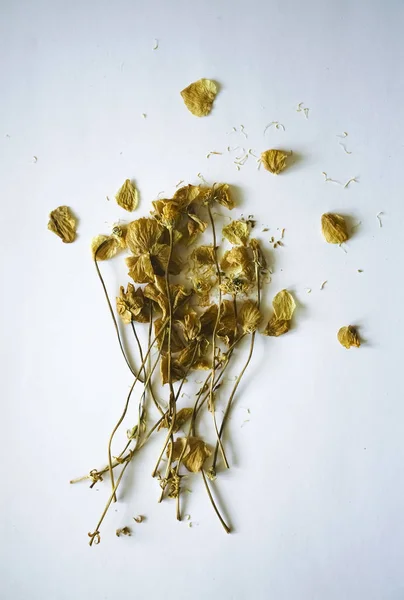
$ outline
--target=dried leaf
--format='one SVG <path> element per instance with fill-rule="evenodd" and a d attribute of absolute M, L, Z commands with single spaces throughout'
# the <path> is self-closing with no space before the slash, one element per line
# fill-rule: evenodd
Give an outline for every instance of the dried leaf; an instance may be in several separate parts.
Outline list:
<path fill-rule="evenodd" d="M 339 329 L 337 336 L 338 340 L 344 347 L 348 349 L 353 346 L 354 347 L 360 347 L 360 340 L 356 328 L 350 325 L 348 326 L 344 326 Z"/>
<path fill-rule="evenodd" d="M 277 294 L 273 299 L 272 304 L 274 309 L 275 315 L 279 320 L 291 321 L 296 305 L 294 300 L 291 294 L 285 289 Z"/>
<path fill-rule="evenodd" d="M 130 180 L 131 179 L 126 179 L 126 180 L 115 196 L 117 204 L 127 211 L 131 212 L 135 210 L 138 204 L 138 191 Z"/>
<path fill-rule="evenodd" d="M 182 462 L 187 469 L 191 472 L 199 472 L 203 467 L 204 462 L 211 454 L 211 452 L 207 445 L 200 438 L 190 436 L 188 439 L 184 438 L 179 438 L 174 441 L 173 448 L 172 459 L 175 463 L 180 457 L 185 447 L 185 450 L 182 458 Z"/>
<path fill-rule="evenodd" d="M 257 328 L 262 318 L 259 310 L 255 302 L 251 300 L 247 300 L 243 303 L 239 312 L 239 316 L 238 320 L 242 329 L 243 333 L 253 333 Z"/>
<path fill-rule="evenodd" d="M 277 337 L 284 334 L 288 332 L 290 328 L 290 320 L 283 320 L 279 319 L 274 315 L 269 321 L 263 333 L 268 336 L 273 336 Z"/>
<path fill-rule="evenodd" d="M 213 102 L 217 93 L 217 87 L 214 81 L 207 79 L 201 79 L 192 83 L 187 87 L 181 91 L 181 95 L 189 111 L 194 115 L 200 117 L 208 115 L 212 108 Z"/>
<path fill-rule="evenodd" d="M 348 236 L 346 224 L 345 219 L 340 215 L 331 213 L 327 213 L 322 215 L 321 219 L 322 233 L 325 239 L 329 243 L 336 244 L 340 244 L 347 240 Z"/>
<path fill-rule="evenodd" d="M 64 243 L 72 243 L 76 238 L 76 230 L 77 222 L 70 209 L 68 206 L 60 206 L 51 212 L 49 216 L 48 229 L 52 231 L 61 238 Z"/>
<path fill-rule="evenodd" d="M 261 153 L 261 161 L 265 169 L 274 174 L 278 174 L 285 169 L 286 165 L 286 160 L 289 155 L 283 151 L 275 149 L 271 149 Z"/>
<path fill-rule="evenodd" d="M 91 246 L 92 253 L 93 259 L 100 260 L 107 260 L 115 256 L 118 251 L 121 247 L 118 240 L 112 236 L 98 235 L 92 239 Z"/>
<path fill-rule="evenodd" d="M 248 224 L 244 221 L 233 221 L 228 225 L 223 227 L 222 232 L 223 236 L 233 245 L 239 245 L 246 246 L 249 236 L 249 229 Z"/>

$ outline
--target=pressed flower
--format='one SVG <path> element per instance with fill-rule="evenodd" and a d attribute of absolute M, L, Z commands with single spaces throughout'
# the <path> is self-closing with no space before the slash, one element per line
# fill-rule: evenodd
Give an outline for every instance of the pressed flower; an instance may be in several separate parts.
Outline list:
<path fill-rule="evenodd" d="M 260 311 L 255 302 L 251 300 L 246 300 L 242 305 L 239 314 L 238 320 L 242 329 L 243 333 L 253 333 L 257 328 L 260 323 L 262 317 Z"/>
<path fill-rule="evenodd" d="M 145 300 L 141 287 L 136 290 L 132 283 L 128 283 L 126 293 L 123 286 L 120 287 L 120 294 L 116 299 L 116 303 L 117 311 L 122 320 L 126 324 L 130 324 L 132 320 L 139 322 L 149 322 L 149 315 L 146 306 Z"/>

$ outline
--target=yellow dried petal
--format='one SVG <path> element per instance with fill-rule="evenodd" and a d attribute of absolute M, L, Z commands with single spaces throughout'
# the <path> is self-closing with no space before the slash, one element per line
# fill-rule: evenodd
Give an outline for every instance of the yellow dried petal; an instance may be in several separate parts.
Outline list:
<path fill-rule="evenodd" d="M 137 256 L 148 253 L 159 240 L 163 232 L 163 228 L 155 219 L 147 218 L 141 218 L 128 224 L 126 235 L 126 242 L 129 249 Z"/>
<path fill-rule="evenodd" d="M 138 203 L 138 191 L 130 180 L 131 179 L 127 179 L 117 193 L 115 197 L 118 205 L 131 213 L 137 207 Z"/>
<path fill-rule="evenodd" d="M 115 237 L 102 235 L 98 235 L 92 239 L 91 246 L 92 255 L 94 259 L 99 260 L 107 260 L 115 256 L 118 251 L 121 247 L 119 241 Z"/>
<path fill-rule="evenodd" d="M 128 275 L 137 283 L 149 283 L 154 281 L 155 275 L 151 259 L 149 254 L 145 254 L 140 256 L 134 256 L 126 258 L 126 263 L 129 268 Z"/>
<path fill-rule="evenodd" d="M 265 169 L 274 174 L 278 174 L 285 169 L 286 165 L 286 160 L 289 155 L 281 150 L 274 149 L 270 149 L 265 151 L 261 153 L 261 161 Z"/>
<path fill-rule="evenodd" d="M 201 193 L 202 189 L 200 186 L 194 186 L 190 184 L 180 188 L 174 193 L 173 200 L 178 203 L 181 209 L 185 209 L 193 202 L 197 200 Z"/>
<path fill-rule="evenodd" d="M 203 467 L 204 462 L 211 454 L 211 452 L 207 445 L 199 438 L 190 436 L 189 438 L 179 438 L 173 442 L 172 458 L 173 462 L 177 461 L 183 453 L 182 459 L 182 462 L 187 469 L 192 472 L 199 472 Z M 185 451 L 183 451 L 185 447 Z"/>
<path fill-rule="evenodd" d="M 354 347 L 360 347 L 360 340 L 357 331 L 355 327 L 350 325 L 351 326 L 344 326 L 339 329 L 337 336 L 338 340 L 344 347 L 348 349 L 353 346 Z"/>
<path fill-rule="evenodd" d="M 144 312 L 145 304 L 145 300 L 143 294 L 142 289 L 135 290 L 134 284 L 128 283 L 126 293 L 123 286 L 120 287 L 120 294 L 116 299 L 116 303 L 117 311 L 122 320 L 126 324 L 130 324 L 132 320 L 139 322 L 147 322 L 149 318 L 148 314 Z"/>
<path fill-rule="evenodd" d="M 296 305 L 292 295 L 285 289 L 277 294 L 274 298 L 272 302 L 275 314 L 278 320 L 282 320 L 291 321 Z"/>
<path fill-rule="evenodd" d="M 213 246 L 204 245 L 198 247 L 194 249 L 191 255 L 191 260 L 193 260 L 197 268 L 210 267 L 215 267 L 215 254 Z"/>
<path fill-rule="evenodd" d="M 246 300 L 243 304 L 239 312 L 239 322 L 244 333 L 253 333 L 257 328 L 261 320 L 261 314 L 255 302 L 251 300 Z"/>
<path fill-rule="evenodd" d="M 252 283 L 255 278 L 255 272 L 254 263 L 251 256 L 251 252 L 248 248 L 241 246 L 236 246 L 224 253 L 221 263 L 221 268 L 225 271 L 227 271 L 234 277 L 242 276 L 246 278 L 248 282 Z"/>
<path fill-rule="evenodd" d="M 233 221 L 225 227 L 223 227 L 222 232 L 223 236 L 233 245 L 246 245 L 249 237 L 249 228 L 247 223 L 243 221 Z"/>
<path fill-rule="evenodd" d="M 207 79 L 201 79 L 192 83 L 181 91 L 181 95 L 189 111 L 194 115 L 200 117 L 208 115 L 212 108 L 213 102 L 217 93 L 217 87 L 214 81 Z"/>
<path fill-rule="evenodd" d="M 226 208 L 230 209 L 230 210 L 234 208 L 235 204 L 233 200 L 230 195 L 230 188 L 228 184 L 223 183 L 215 186 L 213 196 L 213 200 L 217 202 Z"/>
<path fill-rule="evenodd" d="M 180 380 L 185 376 L 185 372 L 181 365 L 179 365 L 177 359 L 171 358 L 170 367 L 171 365 L 171 381 L 172 383 L 176 382 Z M 160 362 L 160 372 L 163 385 L 167 384 L 170 380 L 168 370 L 168 358 L 166 355 L 161 357 Z"/>
<path fill-rule="evenodd" d="M 269 321 L 263 333 L 268 336 L 273 336 L 277 337 L 284 334 L 289 331 L 290 327 L 290 320 L 286 320 L 278 319 L 274 315 Z"/>
<path fill-rule="evenodd" d="M 340 244 L 348 239 L 348 235 L 347 230 L 345 219 L 340 215 L 332 213 L 327 213 L 322 215 L 321 220 L 322 233 L 325 239 L 329 243 L 336 244 Z"/>
<path fill-rule="evenodd" d="M 176 413 L 175 422 L 173 429 L 173 433 L 177 433 L 192 415 L 194 408 L 182 408 Z M 169 429 L 169 424 L 167 419 L 163 419 L 163 420 L 159 426 L 158 429 L 164 428 Z"/>
<path fill-rule="evenodd" d="M 64 243 L 72 243 L 76 238 L 76 230 L 77 222 L 70 209 L 68 206 L 60 206 L 51 212 L 49 216 L 48 229 L 50 230 L 60 237 Z"/>

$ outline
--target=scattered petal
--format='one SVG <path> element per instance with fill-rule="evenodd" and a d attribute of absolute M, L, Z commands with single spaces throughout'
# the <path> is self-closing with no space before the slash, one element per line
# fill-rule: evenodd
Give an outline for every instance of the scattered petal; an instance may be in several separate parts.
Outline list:
<path fill-rule="evenodd" d="M 360 347 L 360 340 L 357 331 L 355 327 L 350 325 L 351 326 L 344 326 L 339 329 L 337 336 L 338 340 L 344 347 L 348 349 L 352 347 Z"/>
<path fill-rule="evenodd" d="M 286 160 L 289 155 L 283 151 L 275 149 L 271 149 L 265 151 L 261 153 L 261 162 L 266 170 L 274 174 L 278 174 L 285 169 L 286 165 Z"/>
<path fill-rule="evenodd" d="M 48 229 L 52 231 L 61 238 L 64 243 L 72 243 L 76 238 L 76 230 L 77 222 L 70 209 L 68 206 L 61 206 L 51 212 L 49 216 Z"/>
<path fill-rule="evenodd" d="M 201 79 L 192 83 L 187 87 L 181 91 L 181 95 L 189 111 L 196 116 L 200 117 L 208 115 L 211 111 L 214 99 L 217 93 L 217 87 L 214 81 L 207 79 Z"/>
<path fill-rule="evenodd" d="M 137 190 L 129 178 L 124 183 L 117 193 L 115 197 L 118 205 L 130 212 L 134 211 L 138 204 L 138 194 Z"/>
<path fill-rule="evenodd" d="M 249 229 L 248 224 L 244 221 L 233 221 L 228 225 L 222 228 L 222 232 L 223 236 L 233 245 L 240 245 L 244 246 L 247 244 L 249 236 Z"/>
<path fill-rule="evenodd" d="M 348 239 L 348 235 L 347 230 L 345 219 L 340 215 L 332 213 L 327 213 L 322 215 L 321 220 L 322 232 L 325 239 L 328 243 L 336 244 L 340 244 L 344 242 Z"/>

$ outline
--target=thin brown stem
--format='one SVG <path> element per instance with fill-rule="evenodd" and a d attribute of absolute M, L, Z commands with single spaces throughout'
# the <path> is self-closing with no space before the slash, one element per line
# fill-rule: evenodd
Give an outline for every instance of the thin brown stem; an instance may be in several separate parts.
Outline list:
<path fill-rule="evenodd" d="M 220 513 L 215 503 L 207 482 L 206 476 L 203 470 L 201 472 L 207 493 L 213 508 L 219 519 L 225 531 L 229 534 L 231 531 L 230 527 L 227 525 Z"/>
<path fill-rule="evenodd" d="M 218 301 L 218 310 L 215 324 L 212 336 L 212 367 L 211 365 L 212 376 L 210 380 L 209 401 L 209 408 L 212 412 L 213 420 L 217 438 L 225 464 L 229 467 L 227 459 L 221 441 L 218 430 L 215 409 L 213 386 L 215 376 L 216 360 L 216 335 L 220 320 L 222 300 L 221 281 L 221 274 L 218 262 L 217 253 L 217 248 L 216 231 L 213 216 L 210 207 L 208 203 L 208 213 L 212 229 L 213 241 L 213 251 L 217 277 L 218 281 L 219 296 Z"/>

